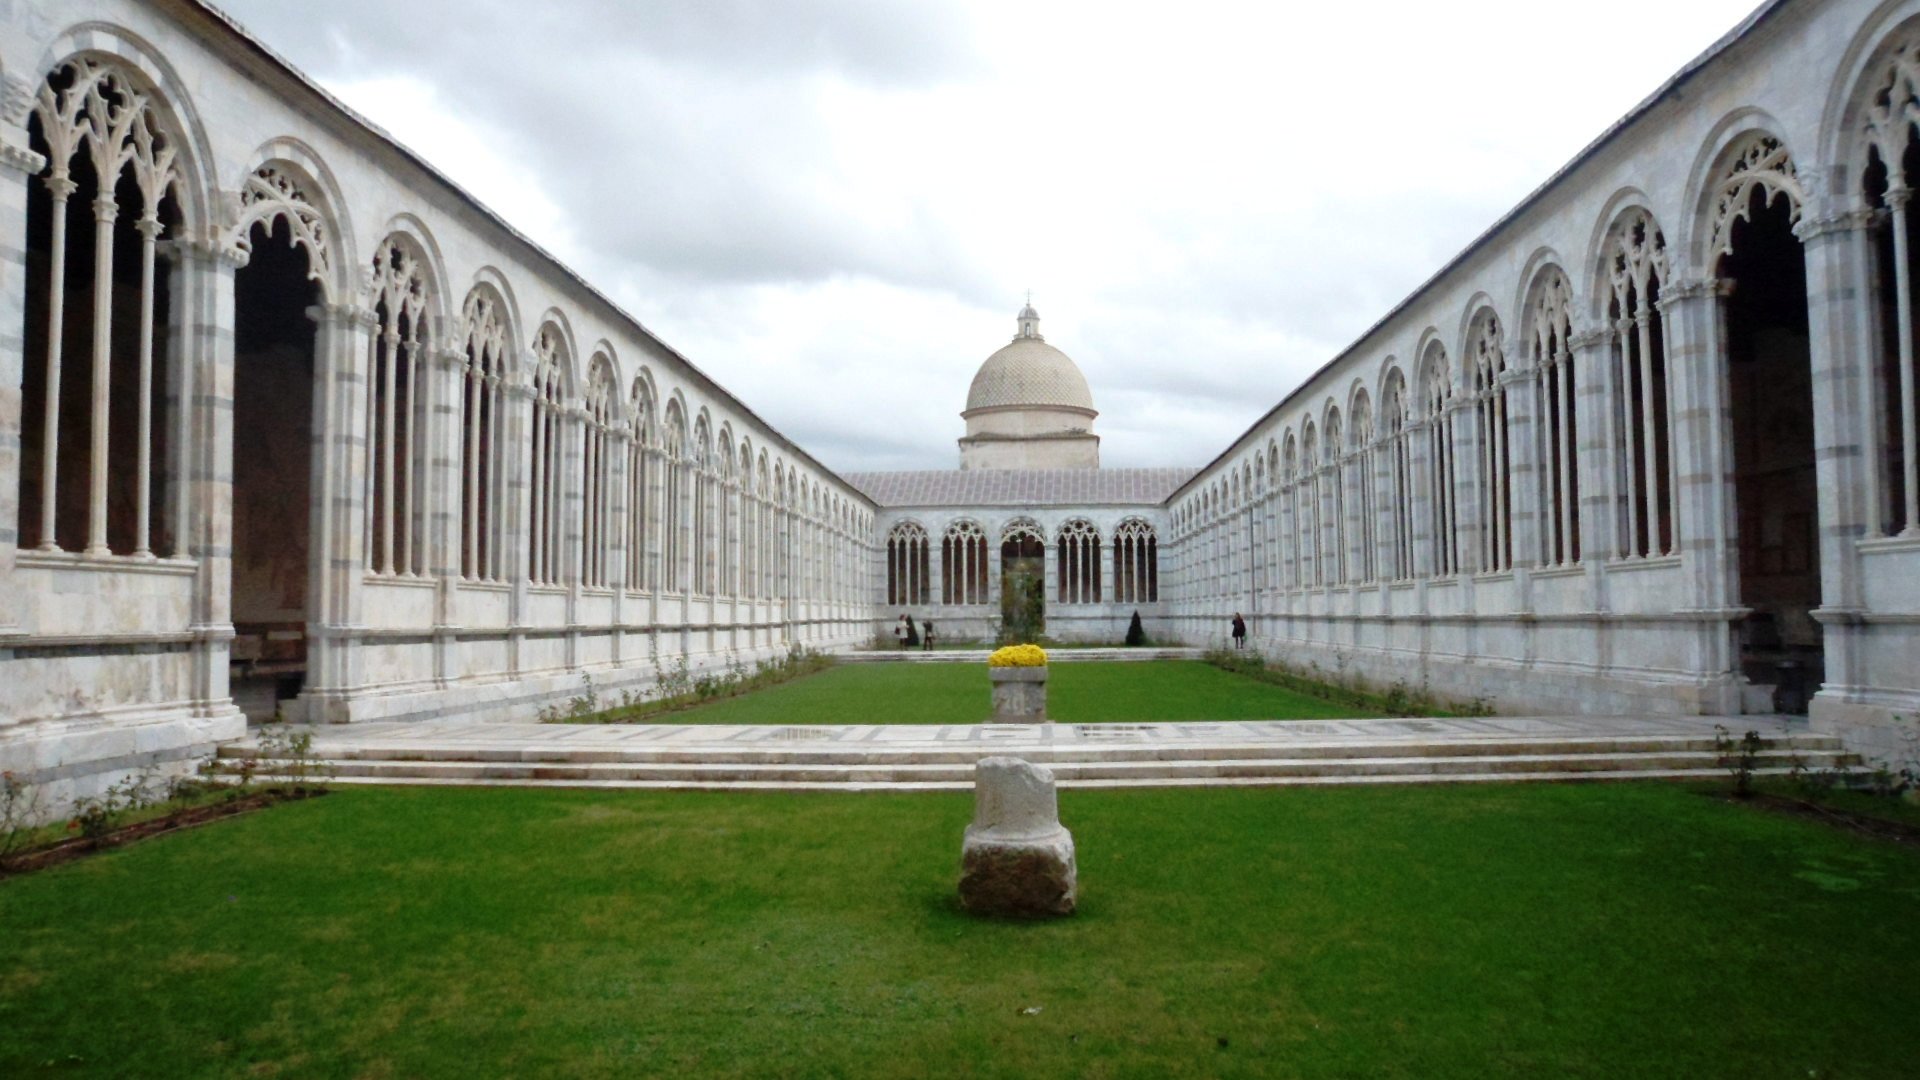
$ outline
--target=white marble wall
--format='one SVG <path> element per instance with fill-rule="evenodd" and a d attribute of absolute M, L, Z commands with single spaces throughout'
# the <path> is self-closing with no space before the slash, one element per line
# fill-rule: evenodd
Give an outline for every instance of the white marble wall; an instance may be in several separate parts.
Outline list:
<path fill-rule="evenodd" d="M 795 642 L 825 649 L 869 637 L 873 505 L 590 286 L 292 73 L 266 63 L 218 17 L 192 8 L 116 0 L 20 0 L 0 13 L 0 525 L 0 764 L 82 795 L 137 767 L 182 768 L 245 723 L 230 697 L 235 277 L 249 262 L 245 228 L 258 217 L 247 183 L 264 165 L 298 181 L 300 206 L 323 239 L 316 341 L 306 692 L 282 706 L 289 718 L 336 722 L 457 715 L 524 719 L 592 683 L 604 691 L 648 684 L 660 666 L 684 656 L 694 667 L 776 655 Z M 25 197 L 45 165 L 28 147 L 28 108 L 45 75 L 84 55 L 149 95 L 180 158 L 180 225 L 162 237 L 173 294 L 155 329 L 166 337 L 181 413 L 169 418 L 171 509 L 182 543 L 157 557 L 20 549 L 22 374 L 45 358 L 23 355 Z M 508 369 L 502 434 L 508 462 L 528 460 L 534 335 L 549 328 L 565 340 L 561 567 L 556 585 L 532 585 L 526 572 L 527 473 L 506 475 L 492 510 L 505 525 L 506 572 L 499 581 L 462 577 L 462 304 L 483 283 L 505 302 Z M 374 251 L 396 234 L 423 260 L 427 341 L 419 382 L 426 403 L 417 491 L 426 553 L 418 573 L 379 573 L 369 555 L 364 476 L 375 463 L 366 420 L 375 317 L 366 279 Z M 667 460 L 659 433 L 669 407 L 707 433 L 707 456 L 690 465 L 714 500 L 713 562 L 680 590 L 628 574 L 629 566 L 657 570 L 669 511 L 650 488 L 645 542 L 631 532 L 626 440 L 646 437 L 655 473 Z M 585 584 L 589 550 L 581 527 L 588 364 L 605 364 L 618 391 L 609 423 L 604 579 Z M 654 409 L 643 419 L 632 405 L 641 386 Z"/>
<path fill-rule="evenodd" d="M 1871 240 L 1887 216 L 1867 206 L 1863 109 L 1890 77 L 1893 50 L 1920 35 L 1920 4 L 1858 0 L 1794 0 L 1765 6 L 1746 31 L 1680 75 L 1262 419 L 1172 498 L 1170 621 L 1193 643 L 1223 639 L 1231 610 L 1248 612 L 1256 646 L 1285 659 L 1492 700 L 1504 710 L 1735 712 L 1763 705 L 1736 673 L 1735 630 L 1742 621 L 1726 349 L 1727 286 L 1715 277 L 1729 216 L 1723 197 L 1741 193 L 1741 154 L 1771 139 L 1789 159 L 1761 181 L 1772 196 L 1790 200 L 1807 263 L 1821 603 L 1827 681 L 1811 707 L 1815 723 L 1866 744 L 1884 743 L 1890 717 L 1920 712 L 1920 531 L 1887 527 L 1877 416 L 1901 408 L 1881 374 L 1888 350 L 1873 303 Z M 1608 381 L 1614 333 L 1636 331 L 1610 322 L 1610 228 L 1634 211 L 1649 214 L 1666 240 L 1659 314 L 1666 324 L 1679 547 L 1673 553 L 1620 551 L 1616 539 L 1627 504 L 1608 493 L 1621 465 L 1610 438 L 1619 388 Z M 1570 357 L 1576 369 L 1582 560 L 1563 563 L 1545 554 L 1541 486 L 1552 466 L 1533 435 L 1545 412 L 1529 347 L 1536 292 L 1556 272 L 1571 286 Z M 1510 467 L 1512 560 L 1484 558 L 1480 522 L 1485 491 L 1470 451 L 1487 422 L 1465 363 L 1489 312 L 1505 332 Z M 1394 379 L 1412 389 L 1412 500 L 1395 499 L 1385 427 L 1317 459 L 1317 470 L 1286 466 L 1290 439 L 1298 461 L 1310 425 L 1323 438 L 1333 417 L 1380 411 Z M 1431 497 L 1434 423 L 1449 431 L 1462 452 L 1454 482 L 1459 568 L 1438 568 L 1432 548 L 1441 512 Z M 1444 353 L 1453 402 L 1435 421 L 1421 422 L 1421 361 Z M 1303 580 L 1298 570 L 1316 542 L 1323 554 L 1345 548 L 1346 567 Z M 1404 504 L 1412 520 L 1412 566 L 1397 564 L 1395 512 Z M 1334 469 L 1341 469 L 1342 507 L 1328 498 Z M 1363 485 L 1373 492 L 1373 521 L 1357 503 Z"/>

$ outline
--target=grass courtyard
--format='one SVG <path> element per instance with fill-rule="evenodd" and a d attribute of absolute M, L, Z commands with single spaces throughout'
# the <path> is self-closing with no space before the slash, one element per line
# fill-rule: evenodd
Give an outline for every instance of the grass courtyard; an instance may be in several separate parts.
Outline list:
<path fill-rule="evenodd" d="M 1081 911 L 1068 921 L 1028 925 L 968 919 L 953 896 L 968 796 L 647 793 L 490 789 L 355 789 L 143 843 L 0 885 L 0 1076 L 974 1075 L 979 1076 L 1910 1076 L 1918 1044 L 1920 860 L 1913 851 L 1662 785 L 1062 792 L 1062 815 L 1080 843 Z"/>
<path fill-rule="evenodd" d="M 991 704 L 985 664 L 966 663 L 845 663 L 769 689 L 645 719 L 649 722 L 676 723 L 828 725 L 837 724 L 975 724 L 989 719 Z M 1205 721 L 1271 719 L 1320 719 L 1380 715 L 1267 684 L 1196 661 L 1156 661 L 1148 662 L 1065 662 L 1048 666 L 1048 716 L 1067 723 Z"/>

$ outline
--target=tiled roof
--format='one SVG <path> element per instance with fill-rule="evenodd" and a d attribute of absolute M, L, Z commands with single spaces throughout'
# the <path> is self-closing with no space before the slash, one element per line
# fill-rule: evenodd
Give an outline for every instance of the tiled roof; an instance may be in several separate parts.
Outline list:
<path fill-rule="evenodd" d="M 1196 472 L 1190 468 L 1091 468 L 1036 470 L 936 470 L 888 472 L 845 472 L 838 474 L 883 507 L 936 506 L 1005 506 L 1160 505 Z"/>

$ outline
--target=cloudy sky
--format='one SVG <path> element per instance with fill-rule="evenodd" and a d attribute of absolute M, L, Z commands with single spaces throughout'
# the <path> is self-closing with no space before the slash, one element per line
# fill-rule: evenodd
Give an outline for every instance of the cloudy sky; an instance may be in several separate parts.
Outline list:
<path fill-rule="evenodd" d="M 982 360 L 1013 335 L 1015 313 L 1030 288 L 1048 339 L 1078 361 L 1094 391 L 1105 465 L 1200 465 L 1648 93 L 1745 16 L 1758 0 L 1613 0 L 1605 5 L 1502 0 L 1287 4 L 1202 0 L 1154 4 L 1049 0 L 215 0 L 258 36 L 573 267 L 831 468 L 953 468 L 967 383 Z"/>

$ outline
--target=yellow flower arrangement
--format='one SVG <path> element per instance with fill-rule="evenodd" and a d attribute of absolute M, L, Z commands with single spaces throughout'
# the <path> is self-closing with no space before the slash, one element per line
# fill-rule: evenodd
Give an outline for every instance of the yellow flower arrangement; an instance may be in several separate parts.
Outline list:
<path fill-rule="evenodd" d="M 1036 644 L 1021 644 L 999 648 L 990 655 L 988 662 L 990 667 L 1042 667 L 1048 664 L 1046 652 Z"/>

